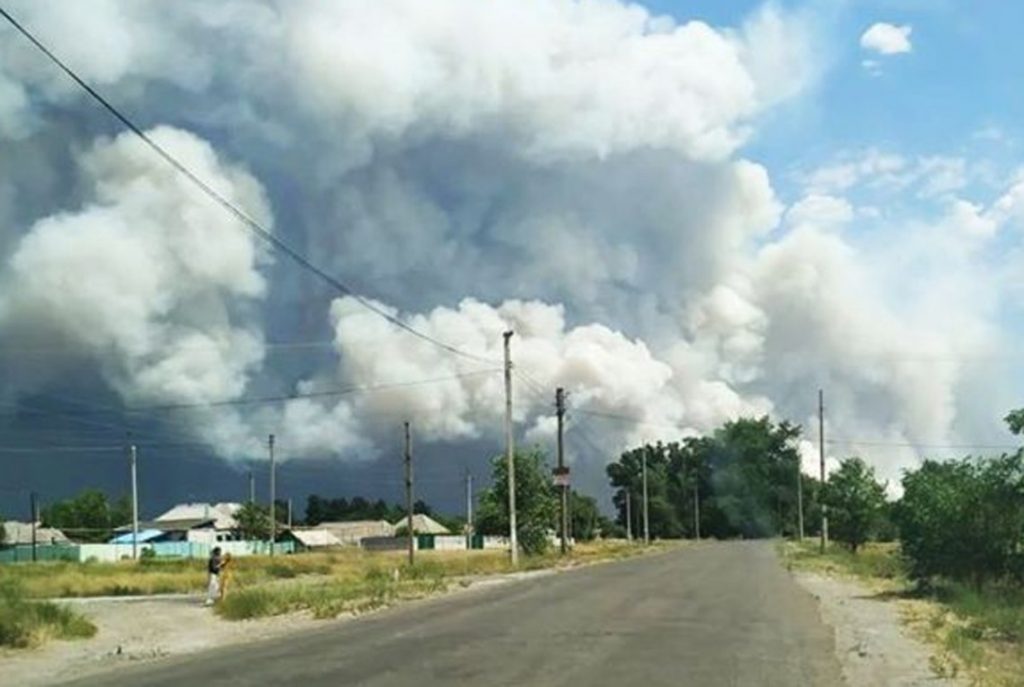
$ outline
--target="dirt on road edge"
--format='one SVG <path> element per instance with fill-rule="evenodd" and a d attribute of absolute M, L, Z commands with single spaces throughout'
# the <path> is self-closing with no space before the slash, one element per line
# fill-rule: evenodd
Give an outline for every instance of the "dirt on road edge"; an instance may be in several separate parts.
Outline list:
<path fill-rule="evenodd" d="M 793 571 L 794 578 L 818 600 L 823 621 L 834 630 L 836 651 L 846 683 L 852 687 L 962 687 L 967 683 L 951 678 L 937 676 L 932 669 L 932 650 L 924 643 L 913 637 L 901 618 L 901 610 L 897 603 L 853 580 L 804 571 Z"/>

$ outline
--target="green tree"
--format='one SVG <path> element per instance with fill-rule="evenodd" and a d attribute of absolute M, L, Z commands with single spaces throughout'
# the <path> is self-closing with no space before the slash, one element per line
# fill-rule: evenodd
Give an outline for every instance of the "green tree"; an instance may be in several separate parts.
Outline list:
<path fill-rule="evenodd" d="M 549 543 L 549 533 L 553 531 L 558 507 L 556 493 L 552 485 L 544 453 L 538 447 L 525 452 L 515 452 L 516 483 L 517 535 L 520 546 L 526 554 L 544 553 Z M 478 531 L 484 534 L 507 536 L 509 526 L 508 503 L 508 482 L 507 461 L 505 456 L 498 456 L 492 462 L 493 483 L 481 496 L 476 526 Z"/>
<path fill-rule="evenodd" d="M 247 502 L 234 515 L 240 533 L 243 539 L 252 540 L 269 539 L 270 525 L 269 508 L 259 504 Z"/>
<path fill-rule="evenodd" d="M 597 502 L 593 497 L 583 495 L 573 489 L 570 493 L 569 508 L 569 517 L 570 523 L 569 527 L 570 535 L 575 541 L 589 541 L 594 539 L 597 535 L 600 523 L 601 517 Z"/>
<path fill-rule="evenodd" d="M 832 538 L 847 545 L 854 554 L 876 531 L 885 507 L 885 486 L 876 480 L 874 470 L 858 457 L 852 457 L 843 461 L 838 469 L 830 475 L 824 487 L 823 500 L 828 509 L 829 527 Z"/>
<path fill-rule="evenodd" d="M 678 511 L 673 502 L 668 479 L 670 469 L 668 447 L 660 442 L 654 445 L 648 444 L 622 453 L 618 461 L 607 466 L 606 470 L 612 485 L 617 489 L 612 499 L 618 511 L 618 522 L 626 526 L 626 493 L 631 500 L 632 533 L 640 538 L 643 533 L 643 464 L 646 456 L 647 472 L 648 519 L 651 538 L 668 538 L 679 537 L 682 532 Z"/>
<path fill-rule="evenodd" d="M 922 581 L 938 575 L 956 581 L 970 582 L 979 589 L 989 580 L 1012 575 L 1021 578 L 1024 570 L 1024 457 L 1019 453 L 987 459 L 967 459 L 945 462 L 925 461 L 919 469 L 906 473 L 903 482 L 904 494 L 896 511 L 902 549 L 910 562 L 912 575 Z"/>
<path fill-rule="evenodd" d="M 125 506 L 127 499 L 123 498 L 113 505 L 109 503 L 106 495 L 98 490 L 88 489 L 69 499 L 56 502 L 43 508 L 41 512 L 41 519 L 44 526 L 57 528 L 65 531 L 76 540 L 87 542 L 101 542 L 109 540 L 115 528 L 130 523 L 131 517 L 130 506 Z"/>

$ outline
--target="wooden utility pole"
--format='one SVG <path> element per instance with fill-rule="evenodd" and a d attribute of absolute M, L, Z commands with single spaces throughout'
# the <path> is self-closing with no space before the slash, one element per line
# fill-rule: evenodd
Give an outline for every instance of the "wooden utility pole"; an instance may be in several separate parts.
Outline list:
<path fill-rule="evenodd" d="M 413 436 L 409 429 L 409 424 L 407 421 L 406 426 L 406 526 L 408 530 L 409 540 L 409 564 L 412 565 L 416 562 L 416 531 L 413 527 Z"/>
<path fill-rule="evenodd" d="M 828 540 L 828 527 L 827 508 L 822 498 L 826 482 L 825 453 L 824 412 L 823 390 L 819 389 L 818 399 L 819 421 L 819 447 L 820 469 L 819 499 L 819 506 L 821 514 L 821 518 L 820 549 L 821 553 L 825 552 Z"/>
<path fill-rule="evenodd" d="M 37 562 L 37 530 L 38 512 L 37 495 L 34 491 L 30 493 L 31 530 L 32 556 L 32 561 Z M 0 523 L 0 527 L 2 527 L 2 523 Z"/>
<path fill-rule="evenodd" d="M 270 498 L 270 507 L 269 509 L 270 521 L 269 525 L 270 537 L 269 553 L 272 558 L 275 552 L 276 530 L 276 470 L 274 448 L 274 434 L 270 434 L 268 438 L 268 446 L 270 466 L 269 484 Z"/>
<path fill-rule="evenodd" d="M 132 494 L 132 556 L 133 560 L 138 560 L 138 499 L 137 476 L 137 456 L 136 445 L 132 443 L 129 450 L 130 456 L 131 482 Z"/>
<path fill-rule="evenodd" d="M 627 541 L 632 542 L 633 538 L 632 531 L 631 497 L 631 488 L 627 487 L 625 490 L 625 509 L 626 531 Z"/>
<path fill-rule="evenodd" d="M 802 484 L 802 474 L 801 457 L 797 452 L 796 463 L 797 499 L 797 510 L 798 520 L 797 537 L 798 541 L 802 541 L 804 537 L 803 493 Z"/>
<path fill-rule="evenodd" d="M 466 548 L 471 548 L 472 544 L 473 528 L 473 508 L 472 475 L 467 467 L 465 474 L 466 517 L 466 530 L 470 545 Z"/>
<path fill-rule="evenodd" d="M 514 332 L 510 330 L 503 333 L 505 394 L 506 398 L 505 426 L 506 436 L 507 463 L 509 518 L 509 542 L 511 563 L 514 568 L 518 565 L 518 546 L 516 508 L 515 478 L 514 441 L 512 422 L 512 365 L 510 347 L 510 340 Z"/>
<path fill-rule="evenodd" d="M 557 441 L 557 469 L 556 473 L 560 482 L 560 546 L 562 556 L 566 555 L 568 551 L 568 499 L 569 495 L 568 474 L 564 461 L 564 452 L 563 437 L 565 406 L 565 396 L 563 387 L 558 387 L 556 391 Z"/>
<path fill-rule="evenodd" d="M 646 443 L 643 448 L 642 474 L 643 488 L 643 507 L 642 511 L 643 515 L 643 539 L 645 546 L 650 544 L 649 520 L 648 501 L 647 461 L 647 454 L 648 448 Z"/>

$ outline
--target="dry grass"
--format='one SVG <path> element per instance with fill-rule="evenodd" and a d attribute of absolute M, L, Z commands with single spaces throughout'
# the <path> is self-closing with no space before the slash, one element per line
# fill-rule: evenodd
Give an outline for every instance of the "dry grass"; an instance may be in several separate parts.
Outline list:
<path fill-rule="evenodd" d="M 52 598 L 141 595 L 169 593 L 195 593 L 204 590 L 206 582 L 205 560 L 170 560 L 150 559 L 137 562 L 94 563 L 47 562 L 0 565 L 0 584 L 16 583 L 28 598 Z M 229 583 L 231 589 L 240 589 L 285 580 L 348 582 L 361 582 L 370 570 L 377 568 L 391 570 L 402 565 L 405 553 L 399 552 L 366 552 L 359 549 L 348 548 L 326 552 L 277 556 L 273 558 L 262 556 L 236 557 L 233 562 Z M 510 568 L 505 551 L 424 551 L 418 553 L 418 560 L 440 566 L 445 576 L 450 577 L 507 572 Z M 532 569 L 561 564 L 576 564 L 642 553 L 645 549 L 625 542 L 601 541 L 578 545 L 566 562 L 554 552 L 521 560 L 521 569 Z M 654 545 L 648 550 L 657 550 L 661 545 Z"/>
<path fill-rule="evenodd" d="M 300 579 L 284 584 L 258 583 L 238 586 L 217 609 L 224 618 L 237 620 L 309 610 L 316 618 L 334 617 L 343 612 L 360 612 L 387 605 L 399 600 L 419 597 L 446 590 L 451 584 L 461 583 L 472 577 L 513 572 L 507 553 L 503 551 L 424 551 L 418 553 L 415 565 L 409 567 L 402 553 L 356 554 L 333 562 L 331 574 Z M 573 566 L 655 552 L 677 544 L 656 544 L 646 548 L 623 542 L 595 542 L 577 546 L 568 557 L 563 558 L 555 552 L 524 558 L 519 565 L 520 570 Z"/>
<path fill-rule="evenodd" d="M 51 638 L 70 639 L 91 637 L 96 633 L 96 627 L 81 615 L 65 607 L 50 602 L 25 599 L 23 591 L 17 583 L 9 581 L 0 585 L 0 646 L 19 648 L 36 646 Z"/>
<path fill-rule="evenodd" d="M 1024 589 L 993 586 L 981 592 L 956 584 L 941 585 L 926 593 L 916 588 L 906 575 L 906 567 L 895 544 L 872 544 L 856 557 L 840 547 L 829 547 L 825 554 L 819 554 L 817 544 L 785 542 L 781 550 L 788 567 L 828 574 L 852 576 L 898 603 L 902 618 L 914 634 L 932 644 L 936 651 L 931 660 L 933 670 L 940 676 L 959 677 L 975 687 L 1007 687 L 1024 685 Z"/>

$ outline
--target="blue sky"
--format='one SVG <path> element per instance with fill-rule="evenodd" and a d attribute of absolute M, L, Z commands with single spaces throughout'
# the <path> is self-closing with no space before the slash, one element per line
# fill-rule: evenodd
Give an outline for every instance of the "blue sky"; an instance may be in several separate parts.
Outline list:
<path fill-rule="evenodd" d="M 1024 25 L 1024 4 L 1009 2 L 960 2 L 921 0 L 897 2 L 799 2 L 773 3 L 778 7 L 806 15 L 814 28 L 820 62 L 826 66 L 818 83 L 799 97 L 767 115 L 744 152 L 777 170 L 823 163 L 838 151 L 872 147 L 906 155 L 968 155 L 986 158 L 1000 165 L 1013 165 L 1018 157 L 1024 111 L 1024 62 L 1021 58 L 1020 26 Z M 749 1 L 723 2 L 658 0 L 642 3 L 654 12 L 668 14 L 680 20 L 699 19 L 715 25 L 735 26 L 764 3 Z M 879 57 L 859 46 L 860 34 L 877 21 L 912 26 L 911 53 Z M 880 64 L 880 74 L 862 67 L 863 60 L 875 58 Z M 998 131 L 1006 136 L 1001 141 L 983 137 Z M 782 191 L 787 191 L 784 177 L 773 180 Z"/>

